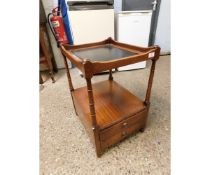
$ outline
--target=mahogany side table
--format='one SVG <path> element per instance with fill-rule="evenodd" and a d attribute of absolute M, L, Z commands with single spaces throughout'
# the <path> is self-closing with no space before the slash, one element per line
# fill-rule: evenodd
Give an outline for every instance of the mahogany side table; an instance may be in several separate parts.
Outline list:
<path fill-rule="evenodd" d="M 78 115 L 96 149 L 96 153 L 99 158 L 105 149 L 117 143 L 132 134 L 138 131 L 143 132 L 146 125 L 150 103 L 150 97 L 156 61 L 159 59 L 160 49 L 159 45 L 146 48 L 140 47 L 118 42 L 110 38 L 104 40 L 104 41 L 73 46 L 66 44 L 61 45 L 61 51 L 63 55 L 70 91 L 73 101 L 76 114 Z M 112 69 L 147 60 L 151 60 L 152 62 L 145 99 L 143 100 L 138 98 L 126 89 L 113 80 Z M 73 86 L 67 62 L 68 58 L 83 74 L 87 84 L 87 86 L 76 89 L 73 88 Z M 98 83 L 92 84 L 90 79 L 96 74 L 109 69 L 109 79 Z"/>

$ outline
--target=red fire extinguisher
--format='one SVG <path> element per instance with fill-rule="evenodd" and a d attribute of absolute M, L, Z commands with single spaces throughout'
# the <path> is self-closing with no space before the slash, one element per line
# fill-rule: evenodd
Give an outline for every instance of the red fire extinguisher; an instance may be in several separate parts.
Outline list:
<path fill-rule="evenodd" d="M 64 26 L 62 18 L 63 17 L 56 15 L 59 14 L 58 11 L 58 7 L 57 7 L 52 10 L 52 13 L 49 13 L 48 16 L 48 22 L 51 30 L 58 44 L 59 46 L 59 44 L 63 44 L 68 43 L 67 35 L 66 35 Z M 49 16 L 53 15 L 52 16 L 52 17 Z"/>

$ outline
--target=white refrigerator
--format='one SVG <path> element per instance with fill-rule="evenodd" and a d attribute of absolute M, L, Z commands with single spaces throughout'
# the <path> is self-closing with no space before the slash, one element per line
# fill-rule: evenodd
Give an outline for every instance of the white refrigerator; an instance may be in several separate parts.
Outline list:
<path fill-rule="evenodd" d="M 123 11 L 121 12 L 116 14 L 116 39 L 120 42 L 122 42 L 135 45 L 144 47 L 148 47 L 149 38 L 151 22 L 152 15 L 152 11 Z M 136 69 L 145 68 L 146 66 L 146 61 L 142 62 L 141 62 L 126 66 L 118 68 L 119 71 L 129 70 Z"/>

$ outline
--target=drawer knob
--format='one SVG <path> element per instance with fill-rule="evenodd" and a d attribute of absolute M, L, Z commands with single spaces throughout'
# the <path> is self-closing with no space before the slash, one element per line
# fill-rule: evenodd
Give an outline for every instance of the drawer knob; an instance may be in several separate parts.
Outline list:
<path fill-rule="evenodd" d="M 123 127 L 126 128 L 128 127 L 128 125 L 125 121 L 125 123 L 123 123 Z"/>
<path fill-rule="evenodd" d="M 127 132 L 123 131 L 125 132 L 122 132 L 122 136 L 124 137 L 128 135 Z"/>

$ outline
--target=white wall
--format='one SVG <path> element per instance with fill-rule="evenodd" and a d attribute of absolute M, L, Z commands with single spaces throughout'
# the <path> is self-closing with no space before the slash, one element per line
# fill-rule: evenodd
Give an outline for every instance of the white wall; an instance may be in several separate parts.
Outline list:
<path fill-rule="evenodd" d="M 161 0 L 161 3 L 159 15 L 157 29 L 156 33 L 155 44 L 159 45 L 161 48 L 161 53 L 169 53 L 171 51 L 170 40 L 170 34 L 171 29 L 170 22 L 170 0 Z"/>

